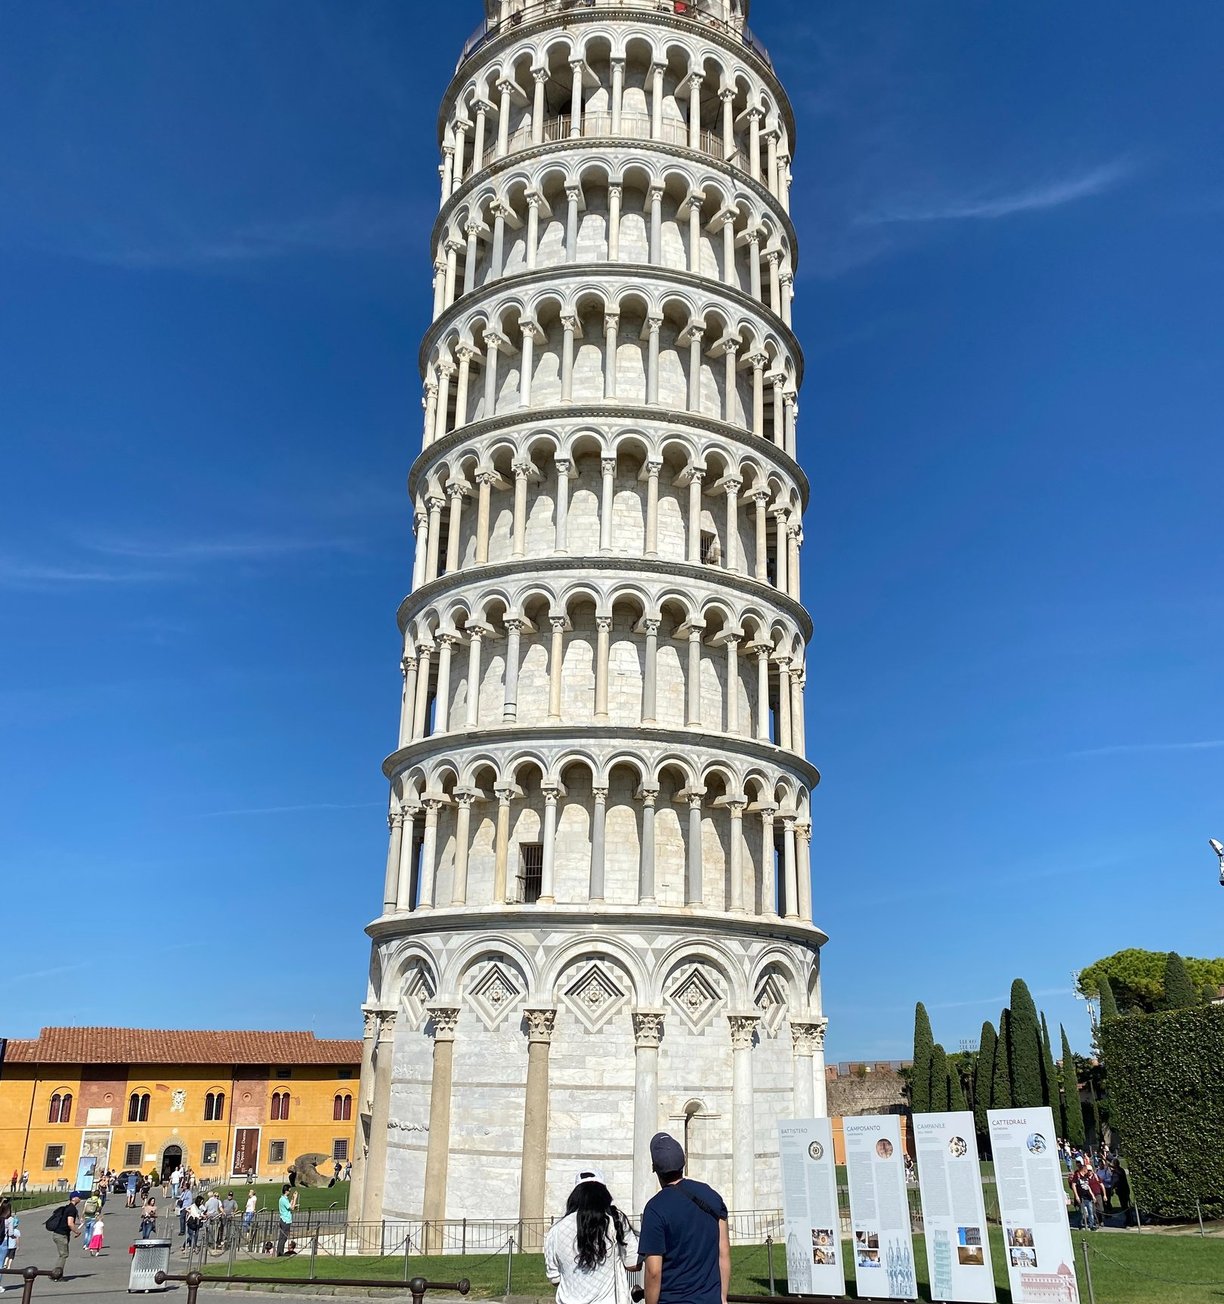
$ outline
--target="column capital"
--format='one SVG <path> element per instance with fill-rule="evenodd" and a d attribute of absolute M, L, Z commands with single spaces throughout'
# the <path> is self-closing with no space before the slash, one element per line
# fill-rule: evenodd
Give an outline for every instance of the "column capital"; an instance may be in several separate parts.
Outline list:
<path fill-rule="evenodd" d="M 699 89 L 704 81 L 704 72 L 699 71 L 689 73 L 686 79 L 689 85 L 693 89 Z"/>
<path fill-rule="evenodd" d="M 557 633 L 564 633 L 569 625 L 568 617 L 564 615 L 558 616 L 550 616 L 549 621 L 552 632 Z"/>
<path fill-rule="evenodd" d="M 452 650 L 462 642 L 462 636 L 456 632 L 450 631 L 440 632 L 435 635 L 437 643 Z"/>
<path fill-rule="evenodd" d="M 658 787 L 642 787 L 639 791 L 640 798 L 645 808 L 649 809 L 653 809 L 657 800 L 659 793 Z"/>
<path fill-rule="evenodd" d="M 746 356 L 746 361 L 752 365 L 754 369 L 763 369 L 769 363 L 768 355 L 762 352 L 754 352 Z"/>
<path fill-rule="evenodd" d="M 405 654 L 401 659 L 400 666 L 402 674 L 406 677 L 409 672 L 417 667 L 417 657 L 413 654 Z"/>
<path fill-rule="evenodd" d="M 800 1056 L 810 1057 L 818 1049 L 823 1049 L 824 1031 L 827 1020 L 813 1021 L 799 1021 L 791 1020 L 792 1043 L 794 1052 Z"/>
<path fill-rule="evenodd" d="M 617 458 L 613 456 L 611 457 L 601 457 L 600 461 L 601 467 L 601 471 L 603 475 L 613 475 L 617 467 Z"/>
<path fill-rule="evenodd" d="M 613 617 L 598 615 L 595 618 L 596 628 L 598 632 L 610 632 L 613 624 Z"/>
<path fill-rule="evenodd" d="M 397 807 L 396 809 L 388 812 L 388 827 L 393 830 L 398 827 L 402 827 L 404 820 L 404 814 L 402 810 Z"/>
<path fill-rule="evenodd" d="M 553 1008 L 528 1007 L 524 1011 L 524 1015 L 527 1025 L 527 1034 L 529 1043 L 550 1043 L 554 1029 L 557 1010 Z"/>
<path fill-rule="evenodd" d="M 662 1009 L 648 1008 L 639 1008 L 631 1012 L 636 1050 L 657 1049 L 662 1037 L 665 1013 Z"/>
<path fill-rule="evenodd" d="M 510 78 L 501 78 L 495 84 L 498 91 L 504 94 L 512 93 L 515 88 L 515 84 Z"/>
<path fill-rule="evenodd" d="M 596 803 L 606 802 L 609 792 L 609 786 L 594 786 L 592 790 L 593 797 Z"/>
<path fill-rule="evenodd" d="M 436 510 L 440 512 L 445 505 L 445 499 L 435 494 L 426 498 L 426 505 L 431 512 Z"/>
<path fill-rule="evenodd" d="M 456 347 L 455 352 L 460 361 L 470 361 L 479 355 L 478 350 L 470 344 L 462 343 Z"/>
<path fill-rule="evenodd" d="M 664 318 L 660 315 L 649 315 L 646 320 L 647 327 L 651 335 L 657 335 L 661 329 Z"/>
<path fill-rule="evenodd" d="M 470 809 L 474 803 L 478 795 L 476 791 L 472 789 L 454 789 L 454 800 L 457 806 Z"/>
<path fill-rule="evenodd" d="M 658 636 L 661 625 L 661 619 L 646 617 L 641 622 L 641 628 L 644 634 L 648 637 Z"/>
<path fill-rule="evenodd" d="M 517 480 L 524 480 L 537 473 L 534 463 L 527 461 L 518 461 L 513 463 L 512 469 Z"/>
<path fill-rule="evenodd" d="M 718 93 L 718 98 L 724 102 L 728 102 L 734 99 L 736 92 L 734 88 L 721 88 Z"/>
<path fill-rule="evenodd" d="M 433 1033 L 435 1042 L 454 1041 L 460 1010 L 459 1006 L 445 1002 L 431 1002 L 426 1004 L 426 1011 L 434 1026 Z"/>
<path fill-rule="evenodd" d="M 363 1022 L 363 1032 L 365 1040 L 375 1040 L 380 1024 L 380 1013 L 376 1008 L 368 1006 L 362 1006 Z"/>
<path fill-rule="evenodd" d="M 652 479 L 658 478 L 661 472 L 663 464 L 661 460 L 647 460 L 644 468 L 648 477 Z"/>
<path fill-rule="evenodd" d="M 550 74 L 548 67 L 531 68 L 531 74 L 534 81 L 538 84 L 542 84 L 546 83 Z"/>
<path fill-rule="evenodd" d="M 478 486 L 491 486 L 498 482 L 500 478 L 499 474 L 495 471 L 486 470 L 477 472 L 475 477 Z"/>
<path fill-rule="evenodd" d="M 466 496 L 468 489 L 467 485 L 459 481 L 449 481 L 445 487 L 445 492 L 448 498 L 454 499 Z"/>
<path fill-rule="evenodd" d="M 780 262 L 782 254 L 781 250 L 776 248 L 772 248 L 765 251 L 765 260 L 771 264 L 776 264 Z"/>
<path fill-rule="evenodd" d="M 609 184 L 608 189 L 610 198 L 615 198 L 619 200 L 623 197 L 623 183 L 619 182 L 613 182 Z"/>
<path fill-rule="evenodd" d="M 526 623 L 524 618 L 517 616 L 509 615 L 503 618 L 503 626 L 509 632 L 520 633 L 523 629 Z"/>
<path fill-rule="evenodd" d="M 567 201 L 574 203 L 580 202 L 583 198 L 583 190 L 581 186 L 566 186 L 565 191 Z"/>
<path fill-rule="evenodd" d="M 730 1025 L 732 1046 L 733 1050 L 750 1049 L 757 1026 L 760 1021 L 760 1013 L 729 1013 L 727 1017 Z"/>
<path fill-rule="evenodd" d="M 604 315 L 604 321 L 605 329 L 619 330 L 620 318 L 620 313 L 616 310 L 607 310 Z"/>
<path fill-rule="evenodd" d="M 571 334 L 578 334 L 580 330 L 580 321 L 576 314 L 564 314 L 560 319 L 564 331 Z"/>
<path fill-rule="evenodd" d="M 576 58 L 573 58 L 568 61 L 572 71 L 577 72 L 585 70 L 585 60 L 580 57 Z"/>
<path fill-rule="evenodd" d="M 379 1024 L 378 1040 L 389 1042 L 393 1039 L 398 1012 L 393 1009 L 380 1009 L 377 1013 Z"/>

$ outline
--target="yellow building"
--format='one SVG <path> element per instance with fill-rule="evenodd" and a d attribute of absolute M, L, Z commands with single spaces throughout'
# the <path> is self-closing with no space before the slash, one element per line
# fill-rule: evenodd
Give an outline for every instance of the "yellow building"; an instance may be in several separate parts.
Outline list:
<path fill-rule="evenodd" d="M 0 1185 L 7 1186 L 10 1173 L 28 1171 L 31 1186 L 86 1186 L 94 1169 L 169 1171 L 181 1163 L 205 1178 L 226 1179 L 252 1170 L 263 1180 L 283 1180 L 290 1165 L 319 1163 L 328 1176 L 334 1162 L 346 1163 L 352 1154 L 361 1052 L 360 1040 L 321 1040 L 311 1032 L 201 1031 L 44 1027 L 37 1039 L 0 1041 Z"/>

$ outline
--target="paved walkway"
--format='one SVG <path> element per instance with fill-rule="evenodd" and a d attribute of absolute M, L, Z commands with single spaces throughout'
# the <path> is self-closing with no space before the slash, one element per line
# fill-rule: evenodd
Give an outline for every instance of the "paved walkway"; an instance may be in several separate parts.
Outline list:
<path fill-rule="evenodd" d="M 39 1277 L 34 1284 L 33 1304 L 66 1297 L 88 1298 L 91 1304 L 135 1304 L 128 1292 L 131 1259 L 129 1248 L 139 1232 L 140 1210 L 125 1208 L 123 1195 L 108 1197 L 104 1215 L 106 1245 L 98 1258 L 89 1256 L 81 1239 L 72 1240 L 64 1278 L 59 1282 Z M 33 1266 L 49 1270 L 55 1268 L 58 1258 L 52 1237 L 43 1224 L 58 1204 L 20 1212 L 21 1243 L 15 1269 Z M 150 1304 L 161 1298 L 169 1304 L 186 1304 L 187 1289 L 183 1284 L 174 1284 L 149 1296 Z M 201 1304 L 235 1304 L 235 1293 L 201 1288 L 198 1298 Z M 23 1283 L 19 1276 L 4 1275 L 0 1280 L 5 1288 L 5 1301 L 19 1301 Z M 172 1238 L 170 1272 L 182 1274 L 186 1271 L 186 1256 L 180 1253 L 177 1233 Z M 283 1301 L 304 1298 L 277 1291 L 274 1298 Z M 397 1296 L 398 1292 L 381 1291 L 388 1304 Z M 159 1199 L 159 1205 L 165 1210 L 167 1202 Z"/>

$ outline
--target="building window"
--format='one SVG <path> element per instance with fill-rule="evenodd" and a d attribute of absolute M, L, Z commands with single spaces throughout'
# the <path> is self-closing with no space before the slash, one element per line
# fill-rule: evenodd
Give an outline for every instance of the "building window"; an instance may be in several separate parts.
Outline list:
<path fill-rule="evenodd" d="M 352 1095 L 347 1094 L 338 1094 L 334 1097 L 333 1108 L 333 1121 L 350 1121 L 352 1117 Z"/>
<path fill-rule="evenodd" d="M 347 1139 L 336 1139 L 333 1143 L 332 1157 L 334 1162 L 345 1163 L 348 1159 L 349 1143 Z"/>
<path fill-rule="evenodd" d="M 143 1157 L 143 1143 L 129 1143 L 125 1146 L 124 1159 L 124 1165 L 126 1169 L 137 1169 L 141 1166 Z"/>
<path fill-rule="evenodd" d="M 520 843 L 521 858 L 518 878 L 519 900 L 523 903 L 535 903 L 541 894 L 543 843 Z"/>
<path fill-rule="evenodd" d="M 221 1121 L 224 1117 L 225 1093 L 219 1091 L 206 1093 L 204 1117 L 204 1121 Z"/>
<path fill-rule="evenodd" d="M 278 1092 L 273 1093 L 271 1101 L 271 1109 L 270 1116 L 273 1121 L 281 1121 L 288 1120 L 290 1116 L 290 1096 L 288 1092 Z"/>
<path fill-rule="evenodd" d="M 59 1169 L 63 1167 L 65 1146 L 60 1145 L 48 1145 L 45 1150 L 44 1169 Z"/>
<path fill-rule="evenodd" d="M 203 1143 L 201 1165 L 204 1166 L 215 1166 L 219 1161 L 220 1142 L 216 1141 L 207 1141 Z"/>
<path fill-rule="evenodd" d="M 148 1121 L 150 1100 L 149 1093 L 133 1092 L 129 1097 L 128 1123 Z"/>
<path fill-rule="evenodd" d="M 275 1140 L 270 1142 L 269 1147 L 269 1163 L 275 1165 L 283 1164 L 285 1157 L 285 1141 L 281 1140 Z"/>
<path fill-rule="evenodd" d="M 716 565 L 720 562 L 720 545 L 716 534 L 712 531 L 702 530 L 700 534 L 700 559 L 703 564 Z"/>
<path fill-rule="evenodd" d="M 338 1070 L 337 1077 L 342 1080 L 351 1080 L 354 1076 L 352 1068 L 342 1068 Z"/>
<path fill-rule="evenodd" d="M 49 1108 L 48 1119 L 49 1123 L 69 1123 L 71 1116 L 73 1098 L 70 1092 L 57 1092 L 52 1095 Z"/>
<path fill-rule="evenodd" d="M 292 1070 L 289 1068 L 278 1068 L 275 1073 L 276 1079 L 288 1079 L 292 1077 Z"/>

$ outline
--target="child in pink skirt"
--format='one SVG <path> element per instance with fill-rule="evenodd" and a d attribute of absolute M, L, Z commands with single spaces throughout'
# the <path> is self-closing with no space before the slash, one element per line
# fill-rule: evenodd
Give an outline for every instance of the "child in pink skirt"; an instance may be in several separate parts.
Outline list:
<path fill-rule="evenodd" d="M 102 1217 L 98 1216 L 94 1221 L 91 1239 L 88 1244 L 88 1250 L 91 1256 L 98 1257 L 103 1247 L 104 1225 Z"/>

